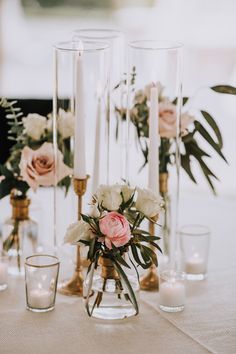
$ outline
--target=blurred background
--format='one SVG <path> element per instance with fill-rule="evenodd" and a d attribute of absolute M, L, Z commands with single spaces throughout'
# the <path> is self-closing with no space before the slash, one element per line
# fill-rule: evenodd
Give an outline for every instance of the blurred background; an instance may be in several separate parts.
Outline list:
<path fill-rule="evenodd" d="M 236 25 L 236 1 L 230 0 L 98 0 L 0 0 L 0 95 L 8 98 L 29 99 L 47 99 L 42 113 L 47 113 L 51 106 L 52 88 L 52 46 L 55 42 L 71 38 L 73 30 L 81 28 L 114 28 L 124 30 L 127 40 L 151 38 L 165 40 L 177 40 L 183 42 L 185 46 L 184 61 L 184 95 L 191 96 L 191 109 L 205 109 L 216 119 L 222 131 L 225 146 L 223 151 L 229 162 L 229 166 L 219 159 L 212 159 L 210 165 L 222 181 L 216 185 L 219 194 L 236 195 L 235 177 L 236 167 L 235 141 L 236 121 L 236 103 L 235 96 L 220 95 L 211 91 L 208 87 L 219 84 L 227 84 L 236 85 L 236 45 L 235 41 Z M 186 179 L 185 188 L 195 189 L 194 185 Z M 203 191 L 208 191 L 208 186 L 203 182 L 199 188 Z"/>

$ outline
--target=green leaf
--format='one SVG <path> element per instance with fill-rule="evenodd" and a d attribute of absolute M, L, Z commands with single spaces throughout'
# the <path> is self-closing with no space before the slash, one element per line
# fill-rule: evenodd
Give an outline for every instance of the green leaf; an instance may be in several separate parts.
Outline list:
<path fill-rule="evenodd" d="M 128 289 L 131 300 L 134 307 L 136 311 L 136 315 L 138 315 L 139 311 L 139 309 L 138 305 L 137 300 L 132 287 L 125 273 L 122 268 L 119 264 L 114 258 L 113 261 L 116 269 L 120 276 L 123 280 L 126 285 Z"/>
<path fill-rule="evenodd" d="M 118 248 L 113 244 L 112 243 L 112 248 L 114 252 L 116 258 L 120 264 L 130 269 L 130 267 L 123 257 L 120 254 L 120 252 Z"/>
<path fill-rule="evenodd" d="M 150 264 L 143 263 L 140 259 L 137 251 L 137 247 L 141 245 L 137 244 L 132 244 L 131 242 L 131 248 L 134 259 L 137 263 L 139 265 L 144 269 L 148 269 L 150 266 Z"/>
<path fill-rule="evenodd" d="M 187 102 L 189 99 L 189 97 L 183 97 L 182 100 L 182 105 L 184 106 Z M 176 98 L 171 102 L 175 105 L 176 105 L 178 101 L 178 99 Z"/>
<path fill-rule="evenodd" d="M 15 187 L 15 183 L 14 185 L 15 180 L 13 179 L 7 178 L 3 180 L 0 184 L 0 199 L 1 199 L 10 194 L 12 189 Z"/>
<path fill-rule="evenodd" d="M 96 237 L 94 237 L 91 242 L 90 245 L 88 254 L 88 258 L 92 261 L 94 257 L 95 246 L 96 242 Z"/>
<path fill-rule="evenodd" d="M 236 87 L 235 87 L 228 85 L 219 85 L 211 87 L 212 90 L 218 93 L 229 94 L 236 95 Z"/>
<path fill-rule="evenodd" d="M 221 153 L 221 148 L 219 146 L 213 139 L 207 131 L 199 121 L 195 121 L 194 124 L 196 129 L 202 136 L 212 147 L 221 157 L 226 163 L 227 161 L 222 152 Z"/>
<path fill-rule="evenodd" d="M 214 131 L 216 135 L 218 140 L 218 144 L 221 149 L 223 146 L 223 142 L 221 133 L 219 128 L 216 122 L 213 118 L 209 113 L 205 111 L 201 111 L 202 114 L 208 123 Z"/>
<path fill-rule="evenodd" d="M 141 252 L 146 252 L 146 253 L 151 259 L 150 263 L 149 264 L 149 268 L 153 262 L 156 266 L 158 266 L 157 257 L 155 252 L 149 247 L 142 245 L 136 245 L 140 248 Z"/>
<path fill-rule="evenodd" d="M 195 178 L 193 174 L 192 173 L 191 169 L 190 158 L 189 154 L 184 154 L 186 155 L 181 155 L 181 165 L 182 167 L 186 172 L 190 178 L 194 183 L 197 183 Z"/>
<path fill-rule="evenodd" d="M 5 176 L 5 178 L 14 178 L 14 176 L 12 172 L 8 169 L 4 165 L 0 164 L 0 176 Z"/>

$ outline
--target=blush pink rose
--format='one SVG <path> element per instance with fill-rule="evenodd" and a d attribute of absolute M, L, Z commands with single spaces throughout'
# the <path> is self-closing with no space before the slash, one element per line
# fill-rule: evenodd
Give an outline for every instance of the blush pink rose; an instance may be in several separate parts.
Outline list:
<path fill-rule="evenodd" d="M 62 153 L 58 149 L 57 154 L 57 165 L 55 162 L 53 144 L 45 142 L 39 149 L 33 150 L 26 146 L 22 150 L 21 158 L 19 166 L 20 168 L 20 173 L 22 177 L 34 191 L 40 186 L 51 186 L 56 184 L 65 177 L 72 173 L 72 171 L 69 167 L 65 165 L 63 161 L 63 157 Z"/>
<path fill-rule="evenodd" d="M 159 105 L 159 132 L 161 137 L 170 139 L 176 137 L 176 106 L 170 102 L 166 101 L 168 102 L 161 102 Z M 187 127 L 194 121 L 194 117 L 193 117 L 186 113 L 185 113 L 181 115 L 181 136 L 186 135 L 187 131 Z"/>
<path fill-rule="evenodd" d="M 129 224 L 126 218 L 122 215 L 117 212 L 110 212 L 104 216 L 99 222 L 99 226 L 101 231 L 105 237 L 105 242 L 106 246 L 110 249 L 112 249 L 112 244 L 113 244 L 117 247 L 123 246 L 124 245 L 129 241 L 131 237 L 131 233 Z"/>

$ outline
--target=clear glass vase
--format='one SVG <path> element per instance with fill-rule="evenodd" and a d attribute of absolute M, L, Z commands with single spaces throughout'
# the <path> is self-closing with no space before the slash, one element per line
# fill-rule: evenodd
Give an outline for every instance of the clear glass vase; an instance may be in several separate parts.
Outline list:
<path fill-rule="evenodd" d="M 165 214 L 162 218 L 161 222 L 163 229 L 160 235 L 163 240 L 163 252 L 165 256 L 164 263 L 168 262 L 174 268 L 178 258 L 178 240 L 177 235 L 179 188 L 180 153 L 181 131 L 182 82 L 182 45 L 178 43 L 152 40 L 129 42 L 128 51 L 128 69 L 127 73 L 128 95 L 128 104 L 127 115 L 129 144 L 127 145 L 128 167 L 128 180 L 131 185 L 145 186 L 163 197 L 165 204 Z M 156 229 L 155 233 L 157 236 L 161 229 Z"/>
<path fill-rule="evenodd" d="M 86 309 L 89 316 L 101 319 L 111 320 L 124 319 L 138 314 L 138 303 L 137 303 L 139 291 L 139 283 L 136 275 L 126 275 L 132 290 L 127 286 L 127 282 L 120 275 L 117 271 L 114 265 L 110 259 L 101 257 L 99 261 L 101 267 L 94 271 L 94 263 L 91 267 L 84 282 L 84 300 Z"/>
<path fill-rule="evenodd" d="M 29 210 L 30 200 L 26 198 L 19 198 L 11 197 L 10 201 L 12 206 L 12 216 L 4 221 L 2 230 L 3 246 L 3 250 L 8 253 L 9 259 L 9 265 L 8 272 L 13 275 L 24 275 L 24 262 L 26 257 L 36 253 L 37 249 L 38 237 L 38 227 L 37 223 L 29 218 Z"/>
<path fill-rule="evenodd" d="M 125 36 L 123 31 L 105 28 L 81 28 L 74 31 L 73 36 L 73 40 L 92 41 L 96 42 L 99 41 L 108 43 L 110 48 L 109 54 L 110 58 L 110 71 L 109 110 L 108 124 L 109 144 L 108 142 L 109 163 L 106 183 L 110 184 L 120 182 L 124 179 L 126 179 L 126 132 L 127 128 L 126 121 L 126 112 L 127 94 L 125 80 L 126 82 L 125 67 Z M 114 160 L 114 155 L 117 158 Z"/>

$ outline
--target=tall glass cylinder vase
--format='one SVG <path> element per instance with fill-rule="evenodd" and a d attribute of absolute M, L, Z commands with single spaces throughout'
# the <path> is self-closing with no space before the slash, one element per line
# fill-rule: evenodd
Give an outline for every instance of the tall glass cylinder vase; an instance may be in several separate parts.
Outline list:
<path fill-rule="evenodd" d="M 54 139 L 55 151 L 58 163 L 62 155 L 64 161 L 71 169 L 71 176 L 57 186 L 55 194 L 55 233 L 57 237 L 57 244 L 61 244 L 67 228 L 69 224 L 77 220 L 77 197 L 70 185 L 72 180 L 72 175 L 78 179 L 82 179 L 89 175 L 86 194 L 83 199 L 83 213 L 89 212 L 92 194 L 96 191 L 98 185 L 106 182 L 107 176 L 108 146 L 108 124 L 107 120 L 110 64 L 109 63 L 109 46 L 107 43 L 79 40 L 55 44 L 54 52 L 54 67 L 55 75 L 53 104 L 54 126 Z M 71 194 L 67 204 L 65 201 L 66 193 Z M 62 276 L 65 268 L 63 264 L 62 269 Z M 65 248 L 63 246 L 63 252 L 67 252 Z M 68 264 L 68 268 L 71 268 L 71 264 Z M 71 257 L 64 257 L 67 259 Z"/>
<path fill-rule="evenodd" d="M 111 65 L 110 76 L 110 93 L 109 116 L 109 162 L 107 180 L 108 183 L 116 183 L 126 178 L 125 162 L 126 158 L 126 126 L 125 122 L 126 118 L 126 108 L 127 95 L 125 82 L 126 78 L 124 66 L 125 58 L 125 41 L 124 34 L 121 30 L 101 28 L 96 29 L 82 28 L 81 29 L 75 30 L 73 34 L 73 39 L 76 40 L 79 38 L 82 40 L 98 41 L 107 42 L 110 47 L 110 61 Z"/>
<path fill-rule="evenodd" d="M 176 260 L 177 241 L 176 230 L 179 188 L 180 148 L 180 137 L 181 133 L 180 118 L 182 101 L 181 96 L 181 70 L 182 48 L 181 44 L 146 40 L 129 43 L 128 62 L 128 120 L 129 130 L 128 159 L 129 181 L 133 184 L 141 185 L 150 188 L 154 192 L 160 193 L 165 203 L 165 211 L 161 221 L 162 229 L 156 229 L 156 233 L 161 232 L 162 242 L 162 248 L 166 257 L 174 264 Z"/>

